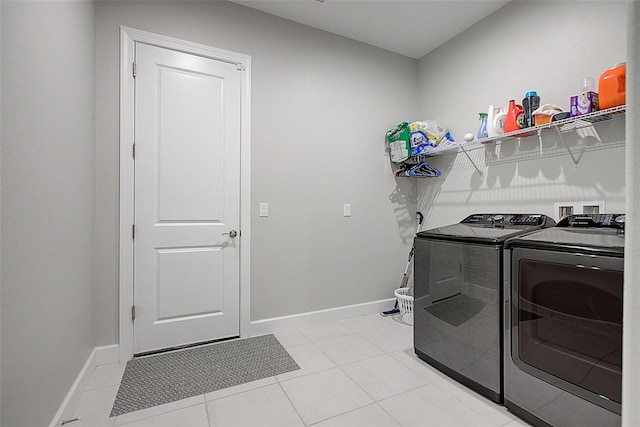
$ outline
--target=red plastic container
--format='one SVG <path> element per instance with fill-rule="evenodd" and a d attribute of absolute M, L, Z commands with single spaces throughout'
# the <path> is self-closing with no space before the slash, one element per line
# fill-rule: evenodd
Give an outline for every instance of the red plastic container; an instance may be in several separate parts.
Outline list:
<path fill-rule="evenodd" d="M 626 63 L 622 63 L 613 67 L 606 71 L 600 76 L 598 85 L 599 99 L 599 109 L 605 109 L 623 105 L 626 103 Z"/>
<path fill-rule="evenodd" d="M 515 104 L 515 100 L 510 100 L 509 103 L 508 112 L 505 120 L 504 129 L 505 133 L 516 131 L 523 129 L 525 125 L 524 109 L 522 105 Z"/>

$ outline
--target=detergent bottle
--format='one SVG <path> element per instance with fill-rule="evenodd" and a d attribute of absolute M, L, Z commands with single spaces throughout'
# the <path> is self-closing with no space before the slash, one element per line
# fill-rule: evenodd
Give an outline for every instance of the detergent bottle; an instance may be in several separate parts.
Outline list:
<path fill-rule="evenodd" d="M 485 138 L 487 138 L 488 135 L 487 130 L 488 114 L 483 112 L 484 113 L 479 113 L 479 119 L 481 122 L 481 124 L 477 134 L 477 139 L 479 140 Z"/>
<path fill-rule="evenodd" d="M 515 103 L 515 100 L 510 100 L 507 114 L 504 127 L 504 132 L 506 133 L 510 132 L 517 131 L 524 128 L 525 124 L 524 110 L 523 106 Z"/>
<path fill-rule="evenodd" d="M 504 133 L 504 122 L 507 111 L 503 108 L 499 106 L 489 105 L 488 111 L 487 122 L 487 133 L 488 137 L 494 137 Z"/>
<path fill-rule="evenodd" d="M 599 109 L 605 109 L 617 106 L 624 105 L 626 101 L 626 63 L 621 63 L 606 71 L 600 76 L 598 85 L 599 97 Z"/>
<path fill-rule="evenodd" d="M 497 134 L 495 130 L 495 123 L 496 107 L 493 105 L 489 105 L 487 116 L 487 136 L 490 137 L 496 136 Z"/>
<path fill-rule="evenodd" d="M 499 107 L 499 109 L 495 116 L 494 121 L 494 129 L 497 135 L 505 134 L 504 133 L 504 127 L 508 111 L 505 108 Z"/>
<path fill-rule="evenodd" d="M 525 123 L 525 127 L 530 127 L 534 126 L 534 120 L 533 113 L 540 105 L 540 96 L 538 96 L 536 91 L 531 91 L 526 93 L 523 99 L 522 103 L 524 111 Z"/>

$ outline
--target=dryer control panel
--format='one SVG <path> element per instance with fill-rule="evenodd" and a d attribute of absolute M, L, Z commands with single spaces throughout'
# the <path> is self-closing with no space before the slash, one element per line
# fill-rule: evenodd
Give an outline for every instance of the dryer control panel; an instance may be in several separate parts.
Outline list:
<path fill-rule="evenodd" d="M 494 213 L 492 214 L 477 214 L 471 215 L 460 222 L 464 224 L 475 224 L 489 226 L 555 226 L 555 221 L 548 216 L 541 214 L 506 214 Z"/>
<path fill-rule="evenodd" d="M 601 228 L 624 228 L 625 222 L 625 214 L 580 214 L 578 215 L 569 215 L 558 222 L 557 227 L 578 227 Z"/>

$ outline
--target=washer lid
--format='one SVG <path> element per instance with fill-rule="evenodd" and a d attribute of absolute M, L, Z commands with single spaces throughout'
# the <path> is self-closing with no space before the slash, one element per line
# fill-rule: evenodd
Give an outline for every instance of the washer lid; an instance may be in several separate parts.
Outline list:
<path fill-rule="evenodd" d="M 541 228 L 545 226 L 552 226 L 556 224 L 552 219 L 540 214 L 475 214 L 469 216 L 459 223 L 427 230 L 417 233 L 417 238 L 424 238 L 444 240 L 461 241 L 488 244 L 501 244 L 509 238 L 533 231 Z"/>
<path fill-rule="evenodd" d="M 493 226 L 469 224 L 455 224 L 451 225 L 424 231 L 417 233 L 417 238 L 426 238 L 446 240 L 467 241 L 481 243 L 500 244 L 509 238 L 538 229 L 538 226 Z"/>

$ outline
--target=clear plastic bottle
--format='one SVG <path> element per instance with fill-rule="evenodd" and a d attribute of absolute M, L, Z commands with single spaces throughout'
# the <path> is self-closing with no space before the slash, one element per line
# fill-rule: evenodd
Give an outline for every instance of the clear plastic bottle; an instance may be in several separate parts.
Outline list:
<path fill-rule="evenodd" d="M 595 81 L 593 77 L 584 77 L 582 81 L 581 93 L 590 92 L 595 92 Z"/>

